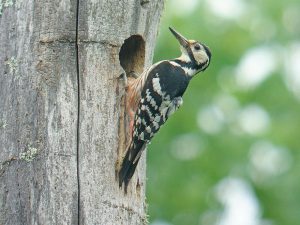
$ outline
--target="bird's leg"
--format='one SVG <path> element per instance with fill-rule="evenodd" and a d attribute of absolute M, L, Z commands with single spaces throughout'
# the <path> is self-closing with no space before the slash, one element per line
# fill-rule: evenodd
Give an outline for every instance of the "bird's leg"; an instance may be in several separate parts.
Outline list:
<path fill-rule="evenodd" d="M 128 77 L 131 77 L 136 79 L 140 76 L 134 71 L 132 71 L 128 73 Z"/>
<path fill-rule="evenodd" d="M 117 97 L 117 102 L 119 102 L 122 98 L 124 95 L 126 91 L 126 88 L 128 84 L 128 81 L 127 76 L 125 72 L 121 73 L 123 74 L 120 74 L 118 78 L 117 78 L 119 82 L 119 85 Z"/>

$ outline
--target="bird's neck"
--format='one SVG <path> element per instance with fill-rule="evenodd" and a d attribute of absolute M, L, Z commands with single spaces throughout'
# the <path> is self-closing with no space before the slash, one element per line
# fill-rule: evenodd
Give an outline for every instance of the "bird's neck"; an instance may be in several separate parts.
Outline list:
<path fill-rule="evenodd" d="M 191 77 L 195 75 L 197 72 L 198 74 L 199 69 L 200 69 L 198 65 L 189 59 L 184 58 L 180 57 L 172 60 L 170 60 L 177 64 L 185 71 L 186 75 L 190 76 Z"/>

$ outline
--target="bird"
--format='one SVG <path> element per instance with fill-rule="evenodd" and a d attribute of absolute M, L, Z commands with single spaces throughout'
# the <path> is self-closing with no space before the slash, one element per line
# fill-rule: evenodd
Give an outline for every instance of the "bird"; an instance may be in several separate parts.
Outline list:
<path fill-rule="evenodd" d="M 127 191 L 127 187 L 134 173 L 140 158 L 147 145 L 149 144 L 154 135 L 158 132 L 160 128 L 167 120 L 183 103 L 182 97 L 186 90 L 192 78 L 198 73 L 205 70 L 209 66 L 211 59 L 211 51 L 206 45 L 198 41 L 193 40 L 189 40 L 174 29 L 169 27 L 171 32 L 179 42 L 181 53 L 180 57 L 169 60 L 159 61 L 146 70 L 129 85 L 128 90 L 130 92 L 127 106 L 130 119 L 130 141 L 125 155 L 123 159 L 118 173 L 119 185 L 121 189 L 124 183 L 125 194 Z"/>

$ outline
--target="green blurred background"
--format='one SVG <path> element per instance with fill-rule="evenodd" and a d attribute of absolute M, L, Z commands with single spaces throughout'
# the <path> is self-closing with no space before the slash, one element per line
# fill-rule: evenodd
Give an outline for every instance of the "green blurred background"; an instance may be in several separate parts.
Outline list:
<path fill-rule="evenodd" d="M 160 131 L 148 148 L 147 194 L 149 219 L 151 225 L 257 225 L 300 225 L 300 105 L 300 0 L 275 1 L 271 0 L 168 0 L 166 4 L 162 19 L 158 41 L 155 53 L 154 62 L 179 56 L 178 43 L 168 30 L 169 25 L 190 39 L 197 39 L 209 46 L 213 54 L 210 66 L 205 72 L 197 75 L 192 81 L 184 97 L 184 104 Z"/>

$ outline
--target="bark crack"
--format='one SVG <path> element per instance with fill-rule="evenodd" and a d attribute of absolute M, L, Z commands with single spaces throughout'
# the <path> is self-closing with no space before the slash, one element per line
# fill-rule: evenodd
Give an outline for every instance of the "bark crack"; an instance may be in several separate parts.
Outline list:
<path fill-rule="evenodd" d="M 138 216 L 136 217 L 139 217 L 141 221 L 146 222 L 147 220 L 147 215 L 145 214 L 143 214 L 135 210 L 133 210 L 133 208 L 129 206 L 125 206 L 124 204 L 118 205 L 120 204 L 115 204 L 107 200 L 103 200 L 105 201 L 99 202 L 101 203 L 108 206 L 112 208 L 121 209 L 122 209 L 130 213 L 130 214 L 134 214 Z M 149 223 L 144 223 L 147 224 Z"/>
<path fill-rule="evenodd" d="M 80 0 L 77 0 L 76 13 L 76 35 L 75 37 L 76 41 L 75 45 L 76 53 L 76 62 L 77 82 L 77 134 L 76 132 L 77 138 L 77 147 L 76 151 L 77 157 L 76 156 L 77 164 L 77 191 L 78 195 L 77 200 L 77 224 L 80 225 L 80 210 L 81 212 L 80 205 L 80 176 L 79 165 L 80 161 L 79 154 L 80 131 L 80 80 L 79 61 L 79 45 L 78 47 L 79 41 L 78 35 L 79 29 L 79 4 Z"/>
<path fill-rule="evenodd" d="M 17 160 L 19 159 L 15 156 L 11 157 L 11 158 L 0 163 L 0 177 L 3 175 L 6 170 L 11 164 L 13 161 Z"/>

